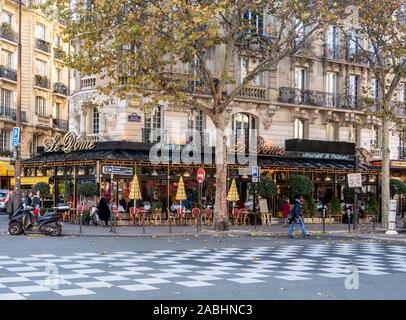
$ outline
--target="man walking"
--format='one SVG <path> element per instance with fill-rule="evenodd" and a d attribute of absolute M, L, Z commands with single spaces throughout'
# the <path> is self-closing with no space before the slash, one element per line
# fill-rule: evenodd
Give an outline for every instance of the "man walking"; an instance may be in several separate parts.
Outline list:
<path fill-rule="evenodd" d="M 291 212 L 289 215 L 290 225 L 288 231 L 288 238 L 293 238 L 293 235 L 292 235 L 295 230 L 296 224 L 299 224 L 301 229 L 302 235 L 307 238 L 310 234 L 306 231 L 304 223 L 302 218 L 301 207 L 301 206 L 304 200 L 302 195 L 299 198 L 295 199 L 293 207 Z"/>

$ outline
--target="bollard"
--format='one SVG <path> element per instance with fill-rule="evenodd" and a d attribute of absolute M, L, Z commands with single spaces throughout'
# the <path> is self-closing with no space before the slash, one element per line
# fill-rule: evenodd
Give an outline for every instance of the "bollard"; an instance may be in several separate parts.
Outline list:
<path fill-rule="evenodd" d="M 254 212 L 254 225 L 255 231 L 257 228 L 257 215 L 255 210 Z"/>
<path fill-rule="evenodd" d="M 83 214 L 81 212 L 79 218 L 79 223 L 80 227 L 79 230 L 79 234 L 82 234 L 82 218 Z"/>
<path fill-rule="evenodd" d="M 171 224 L 172 220 L 172 213 L 169 213 L 168 220 L 169 218 L 169 233 L 172 233 L 172 222 Z"/>
<path fill-rule="evenodd" d="M 323 231 L 321 232 L 325 233 L 325 222 L 326 210 L 324 204 L 323 205 Z"/>
<path fill-rule="evenodd" d="M 110 232 L 113 232 L 113 215 L 111 211 L 111 207 L 110 209 Z"/>
<path fill-rule="evenodd" d="M 143 211 L 142 218 L 142 224 L 143 230 L 143 234 L 145 234 L 145 211 Z"/>
<path fill-rule="evenodd" d="M 113 219 L 113 233 L 116 233 L 116 226 L 117 220 L 115 216 Z"/>
<path fill-rule="evenodd" d="M 351 231 L 351 220 L 350 222 L 351 214 L 349 208 L 347 209 L 348 223 L 348 230 L 350 234 Z"/>

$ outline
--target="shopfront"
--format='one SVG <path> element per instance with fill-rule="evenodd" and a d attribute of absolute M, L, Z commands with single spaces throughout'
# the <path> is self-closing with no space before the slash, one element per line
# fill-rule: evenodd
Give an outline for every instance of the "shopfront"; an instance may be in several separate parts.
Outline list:
<path fill-rule="evenodd" d="M 23 177 L 47 179 L 51 186 L 54 203 L 67 203 L 74 208 L 83 201 L 77 191 L 80 185 L 88 180 L 94 182 L 98 188 L 98 195 L 89 201 L 97 203 L 100 197 L 105 197 L 107 201 L 111 200 L 127 212 L 135 205 L 136 207 L 159 203 L 165 220 L 168 208 L 177 203 L 176 194 L 180 178 L 184 180 L 186 199 L 183 204 L 188 210 L 199 205 L 199 199 L 208 205 L 213 205 L 215 198 L 215 183 L 216 175 L 214 162 L 205 164 L 191 162 L 186 164 L 174 160 L 173 154 L 159 162 L 150 162 L 150 150 L 153 144 L 147 143 L 107 141 L 91 144 L 80 144 L 72 145 L 64 150 L 53 145 L 34 157 L 23 161 Z M 304 145 L 298 147 L 299 141 L 295 144 L 287 140 L 286 148 L 263 146 L 259 150 L 257 161 L 262 176 L 270 174 L 277 183 L 278 196 L 271 200 L 268 206 L 274 216 L 280 215 L 282 202 L 287 197 L 286 181 L 291 174 L 307 174 L 314 183 L 314 201 L 328 201 L 333 196 L 343 199 L 343 190 L 347 184 L 347 173 L 354 173 L 354 155 L 355 149 L 348 145 L 343 147 L 341 144 L 333 146 L 333 152 L 315 152 Z M 237 206 L 252 207 L 253 197 L 251 190 L 252 179 L 249 165 L 228 164 L 227 190 L 235 178 L 240 200 Z M 379 170 L 374 169 L 361 164 L 359 167 L 363 177 L 365 191 L 376 195 Z M 118 166 L 131 168 L 133 175 L 116 175 L 104 174 L 104 166 Z M 137 175 L 142 199 L 132 200 L 129 196 L 134 174 Z M 197 172 L 198 168 L 204 168 L 206 174 L 201 193 L 197 181 Z M 328 151 L 331 146 L 328 142 L 312 143 L 312 148 Z M 168 149 L 175 150 L 178 146 L 168 145 Z"/>

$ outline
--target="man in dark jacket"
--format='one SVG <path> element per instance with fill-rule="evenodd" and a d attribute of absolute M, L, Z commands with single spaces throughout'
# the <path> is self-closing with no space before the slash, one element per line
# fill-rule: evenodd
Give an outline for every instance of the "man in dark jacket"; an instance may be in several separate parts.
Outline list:
<path fill-rule="evenodd" d="M 288 231 L 288 236 L 289 238 L 293 238 L 293 233 L 297 224 L 299 224 L 301 228 L 301 231 L 304 237 L 308 237 L 309 233 L 306 231 L 302 217 L 301 208 L 301 206 L 304 200 L 302 195 L 299 198 L 295 199 L 294 204 L 292 210 L 290 214 L 290 225 Z"/>

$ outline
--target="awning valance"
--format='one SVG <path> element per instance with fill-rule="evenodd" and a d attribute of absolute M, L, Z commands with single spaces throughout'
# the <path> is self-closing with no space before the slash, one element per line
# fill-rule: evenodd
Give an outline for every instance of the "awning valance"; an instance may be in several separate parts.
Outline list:
<path fill-rule="evenodd" d="M 5 176 L 9 177 L 14 176 L 14 166 L 9 163 L 9 161 L 0 161 L 0 176 L 5 177 Z"/>
<path fill-rule="evenodd" d="M 49 183 L 49 177 L 45 177 L 47 176 L 43 177 L 21 177 L 21 185 L 34 185 L 37 183 L 42 182 Z M 11 185 L 15 185 L 15 178 L 12 178 L 11 181 Z"/>

